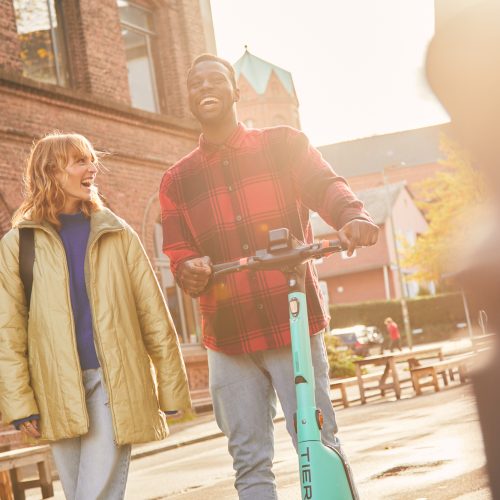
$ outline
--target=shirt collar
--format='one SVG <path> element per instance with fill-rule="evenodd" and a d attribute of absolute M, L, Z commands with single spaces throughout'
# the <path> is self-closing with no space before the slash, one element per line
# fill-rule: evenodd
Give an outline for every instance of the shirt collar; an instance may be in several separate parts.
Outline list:
<path fill-rule="evenodd" d="M 227 148 L 235 149 L 239 147 L 244 138 L 248 132 L 248 130 L 240 121 L 234 131 L 226 140 L 223 144 L 212 144 L 206 140 L 202 133 L 199 140 L 199 147 L 202 152 L 207 153 L 212 153 Z"/>

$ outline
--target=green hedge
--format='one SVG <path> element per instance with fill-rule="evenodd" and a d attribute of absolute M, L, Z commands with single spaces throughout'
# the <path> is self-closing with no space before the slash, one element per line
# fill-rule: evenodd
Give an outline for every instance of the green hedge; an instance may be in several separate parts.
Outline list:
<path fill-rule="evenodd" d="M 456 331 L 456 325 L 466 321 L 464 308 L 461 293 L 448 293 L 432 296 L 423 296 L 407 300 L 410 322 L 412 330 L 423 329 L 423 334 L 413 336 L 414 342 L 425 342 L 447 338 L 451 333 Z M 399 326 L 404 340 L 404 331 L 401 305 L 400 301 L 371 301 L 330 306 L 331 318 L 331 328 L 341 328 L 358 324 L 373 325 L 378 327 L 387 337 L 384 319 L 391 316 Z M 477 311 L 471 311 L 472 318 L 477 318 Z"/>

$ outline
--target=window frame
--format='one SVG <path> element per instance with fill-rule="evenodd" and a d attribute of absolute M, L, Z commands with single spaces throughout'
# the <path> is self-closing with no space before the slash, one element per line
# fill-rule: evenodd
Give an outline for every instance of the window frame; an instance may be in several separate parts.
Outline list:
<path fill-rule="evenodd" d="M 28 74 L 24 77 L 34 81 L 50 85 L 54 85 L 66 88 L 72 88 L 72 78 L 68 48 L 68 35 L 66 27 L 64 11 L 63 0 L 53 0 L 54 6 L 52 9 L 51 0 L 46 0 L 43 2 L 47 9 L 49 24 L 50 39 L 52 47 L 54 62 L 55 78 L 55 82 L 46 81 L 35 78 Z M 60 27 L 61 33 L 59 38 L 54 22 Z M 60 58 L 62 59 L 65 68 L 61 67 Z M 12 6 L 15 14 L 16 8 L 13 1 Z M 63 41 L 63 47 L 60 46 L 60 37 Z M 17 21 L 16 24 L 16 33 L 19 35 L 17 31 Z"/>

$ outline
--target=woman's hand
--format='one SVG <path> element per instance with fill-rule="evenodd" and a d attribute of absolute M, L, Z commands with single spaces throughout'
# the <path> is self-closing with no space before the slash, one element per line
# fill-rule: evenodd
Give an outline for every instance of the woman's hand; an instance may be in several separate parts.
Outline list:
<path fill-rule="evenodd" d="M 41 437 L 41 433 L 39 431 L 38 423 L 38 419 L 32 419 L 32 420 L 24 422 L 23 423 L 19 425 L 19 430 L 28 436 L 34 438 L 39 438 Z"/>

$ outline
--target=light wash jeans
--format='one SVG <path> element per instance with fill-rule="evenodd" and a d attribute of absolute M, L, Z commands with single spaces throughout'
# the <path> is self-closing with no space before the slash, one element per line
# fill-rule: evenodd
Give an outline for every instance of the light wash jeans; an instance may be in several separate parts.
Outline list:
<path fill-rule="evenodd" d="M 208 354 L 210 387 L 217 424 L 228 438 L 228 448 L 233 460 L 233 467 L 236 472 L 235 484 L 240 500 L 274 500 L 278 499 L 272 465 L 274 454 L 274 430 L 273 419 L 276 414 L 276 393 L 281 404 L 286 421 L 286 427 L 293 440 L 294 447 L 297 448 L 297 438 L 294 428 L 293 418 L 297 406 L 294 380 L 292 354 L 290 346 L 279 349 L 248 354 L 228 355 L 208 349 Z M 340 442 L 336 436 L 337 426 L 330 396 L 327 354 L 322 333 L 311 337 L 311 350 L 315 374 L 315 387 L 316 403 L 323 413 L 324 423 L 321 433 L 321 439 L 326 444 L 340 450 Z"/>
<path fill-rule="evenodd" d="M 114 442 L 114 434 L 108 398 L 103 385 L 101 369 L 90 369 L 83 371 L 83 380 L 86 396 L 86 401 L 90 424 L 88 433 L 80 437 L 60 440 L 51 444 L 52 451 L 64 492 L 67 500 L 122 500 L 124 496 L 129 466 L 131 449 L 131 445 L 117 446 Z"/>

